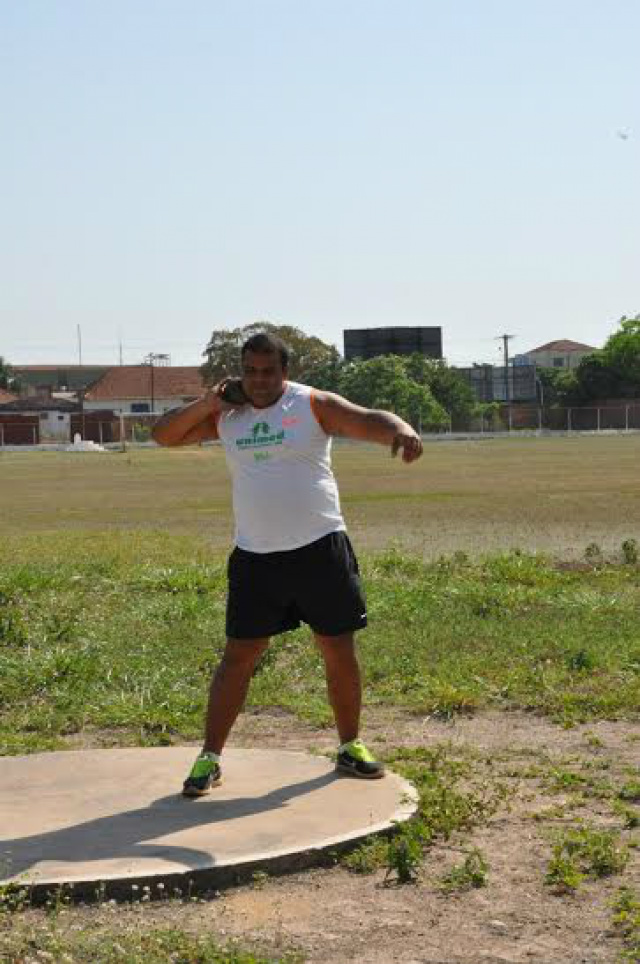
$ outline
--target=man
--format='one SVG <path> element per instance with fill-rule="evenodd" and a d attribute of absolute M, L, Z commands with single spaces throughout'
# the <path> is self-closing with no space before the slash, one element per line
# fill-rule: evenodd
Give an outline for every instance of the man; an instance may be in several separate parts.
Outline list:
<path fill-rule="evenodd" d="M 223 445 L 232 481 L 236 545 L 229 559 L 225 652 L 210 687 L 203 748 L 184 784 L 184 796 L 200 796 L 221 782 L 220 758 L 226 739 L 244 703 L 253 671 L 272 636 L 308 623 L 325 661 L 328 692 L 340 740 L 336 769 L 360 778 L 373 779 L 384 776 L 384 769 L 358 737 L 361 705 L 361 682 L 353 635 L 367 624 L 366 611 L 356 558 L 347 535 L 330 460 L 331 436 L 336 435 L 389 445 L 394 456 L 401 448 L 404 462 L 411 463 L 422 455 L 422 441 L 413 428 L 393 413 L 364 409 L 335 394 L 319 391 L 287 380 L 288 350 L 278 338 L 262 333 L 252 336 L 241 349 L 243 404 L 230 405 L 221 398 L 226 379 L 199 400 L 158 420 L 152 434 L 160 445 L 173 446 L 219 439 Z"/>

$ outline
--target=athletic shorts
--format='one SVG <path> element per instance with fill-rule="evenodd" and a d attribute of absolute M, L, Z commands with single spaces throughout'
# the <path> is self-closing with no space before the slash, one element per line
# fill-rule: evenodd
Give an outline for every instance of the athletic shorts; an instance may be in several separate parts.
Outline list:
<path fill-rule="evenodd" d="M 366 605 L 356 557 L 347 534 L 339 530 L 298 549 L 263 554 L 250 552 L 236 547 L 230 555 L 228 563 L 228 592 L 226 622 L 227 637 L 238 639 L 266 637 L 296 629 L 303 621 L 319 634 L 332 636 L 361 629 L 367 625 Z"/>

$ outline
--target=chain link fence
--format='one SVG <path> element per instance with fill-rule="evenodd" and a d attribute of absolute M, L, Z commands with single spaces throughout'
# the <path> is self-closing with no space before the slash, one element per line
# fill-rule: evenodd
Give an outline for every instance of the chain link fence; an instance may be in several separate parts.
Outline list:
<path fill-rule="evenodd" d="M 447 425 L 437 431 L 421 430 L 423 436 L 506 434 L 531 433 L 583 433 L 640 431 L 640 402 L 594 407 L 577 407 L 567 408 L 524 406 L 504 406 L 488 415 L 465 418 L 452 417 Z M 153 444 L 151 434 L 158 416 L 149 414 L 120 415 L 100 420 L 99 413 L 92 412 L 90 417 L 72 416 L 69 444 L 78 433 L 82 440 L 113 447 L 119 446 Z M 35 446 L 41 441 L 37 423 L 20 420 L 0 424 L 0 448 L 8 446 Z"/>
<path fill-rule="evenodd" d="M 424 430 L 423 435 L 504 433 L 533 432 L 561 432 L 640 431 L 640 402 L 605 407 L 563 408 L 547 407 L 503 406 L 490 415 L 465 418 L 450 418 L 449 425 L 436 432 Z M 151 431 L 158 417 L 148 414 L 122 416 L 110 422 L 98 422 L 85 437 L 102 445 L 110 442 L 141 443 L 151 442 Z"/>

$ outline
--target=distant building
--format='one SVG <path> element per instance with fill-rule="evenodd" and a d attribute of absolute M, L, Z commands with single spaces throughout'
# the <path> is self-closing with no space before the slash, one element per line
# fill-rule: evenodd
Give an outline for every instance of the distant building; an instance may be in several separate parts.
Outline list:
<path fill-rule="evenodd" d="M 566 339 L 562 339 L 547 343 L 522 355 L 516 356 L 517 359 L 524 358 L 530 363 L 542 368 L 556 368 L 573 369 L 577 367 L 583 357 L 593 353 L 597 349 L 591 346 Z"/>
<path fill-rule="evenodd" d="M 365 360 L 384 355 L 407 355 L 418 353 L 430 358 L 442 359 L 442 327 L 387 327 L 382 328 L 348 329 L 344 331 L 344 356 L 347 361 L 357 359 Z"/>
<path fill-rule="evenodd" d="M 84 408 L 86 412 L 105 409 L 124 414 L 162 413 L 195 400 L 203 394 L 205 386 L 198 366 L 136 365 L 138 366 L 119 366 L 108 369 L 84 394 Z"/>
<path fill-rule="evenodd" d="M 111 366 L 83 365 L 12 365 L 12 372 L 19 381 L 22 387 L 22 394 L 27 396 L 40 395 L 47 397 L 56 392 L 75 392 L 80 389 L 84 389 L 99 378 L 109 370 Z"/>
<path fill-rule="evenodd" d="M 35 396 L 18 398 L 0 405 L 0 413 L 7 418 L 12 415 L 15 421 L 25 419 L 26 423 L 31 423 L 35 416 L 38 420 L 38 435 L 27 440 L 31 442 L 44 440 L 51 441 L 70 441 L 71 415 L 79 411 L 79 404 L 63 399 Z"/>
<path fill-rule="evenodd" d="M 0 406 L 9 402 L 16 400 L 17 396 L 9 392 L 2 388 L 0 388 Z"/>
<path fill-rule="evenodd" d="M 505 366 L 476 365 L 469 368 L 456 368 L 452 370 L 464 378 L 473 390 L 477 400 L 484 403 L 507 401 L 507 387 L 505 379 Z M 508 400 L 515 403 L 536 402 L 536 385 L 535 366 L 531 364 L 521 365 L 509 366 L 508 372 L 509 384 L 509 393 Z"/>

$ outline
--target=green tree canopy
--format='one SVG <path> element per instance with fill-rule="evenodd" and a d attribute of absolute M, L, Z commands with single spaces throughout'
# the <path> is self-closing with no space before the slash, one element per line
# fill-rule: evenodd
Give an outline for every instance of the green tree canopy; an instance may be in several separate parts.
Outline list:
<path fill-rule="evenodd" d="M 280 338 L 287 346 L 290 352 L 289 375 L 293 381 L 305 381 L 307 376 L 322 366 L 339 363 L 339 353 L 335 347 L 327 344 L 317 337 L 307 335 L 296 327 L 285 325 L 276 325 L 269 322 L 259 322 L 239 328 L 214 330 L 203 354 L 208 358 L 201 370 L 207 384 L 214 384 L 226 376 L 239 375 L 241 371 L 240 360 L 241 347 L 248 338 L 260 332 L 267 332 Z"/>
<path fill-rule="evenodd" d="M 304 379 L 305 384 L 323 391 L 327 391 L 342 394 L 342 378 L 346 363 L 339 357 L 320 363 L 307 373 Z"/>
<path fill-rule="evenodd" d="M 591 400 L 604 399 L 611 397 L 618 397 L 620 393 L 619 378 L 602 351 L 593 353 L 582 358 L 576 370 L 577 391 L 564 399 L 568 405 L 574 400 L 576 404 L 583 404 Z"/>
<path fill-rule="evenodd" d="M 5 360 L 3 356 L 0 356 L 0 388 L 10 391 L 18 392 L 20 387 L 18 379 L 14 376 L 12 368 L 9 363 Z"/>
<path fill-rule="evenodd" d="M 640 395 L 640 314 L 632 318 L 623 317 L 620 321 L 620 328 L 609 337 L 602 351 L 602 355 L 614 378 L 619 395 L 636 397 Z"/>
<path fill-rule="evenodd" d="M 621 317 L 619 329 L 610 336 L 603 348 L 583 357 L 575 371 L 575 382 L 568 378 L 563 382 L 559 377 L 554 383 L 554 388 L 558 390 L 558 403 L 568 405 L 574 404 L 578 405 L 609 398 L 629 398 L 640 397 L 640 314 L 632 318 Z M 549 376 L 545 375 L 545 385 Z"/>
<path fill-rule="evenodd" d="M 538 376 L 543 386 L 545 405 L 579 406 L 610 398 L 631 398 L 640 397 L 640 314 L 632 318 L 621 317 L 619 329 L 610 336 L 603 348 L 583 357 L 574 370 L 556 369 L 538 369 Z"/>
<path fill-rule="evenodd" d="M 414 381 L 429 388 L 433 396 L 446 412 L 455 417 L 463 417 L 472 415 L 477 410 L 477 400 L 473 390 L 466 380 L 453 369 L 449 367 L 444 360 L 427 358 L 417 352 L 404 361 L 408 376 Z"/>
<path fill-rule="evenodd" d="M 416 428 L 439 428 L 448 425 L 448 415 L 433 396 L 428 386 L 419 384 L 408 375 L 404 358 L 397 356 L 381 356 L 365 361 L 356 361 L 344 365 L 340 380 L 340 393 L 353 402 L 367 408 L 389 410 L 403 418 Z"/>
<path fill-rule="evenodd" d="M 544 407 L 554 405 L 567 406 L 583 404 L 584 394 L 578 379 L 577 369 L 569 370 L 563 369 L 539 368 L 536 373 L 542 385 Z"/>

